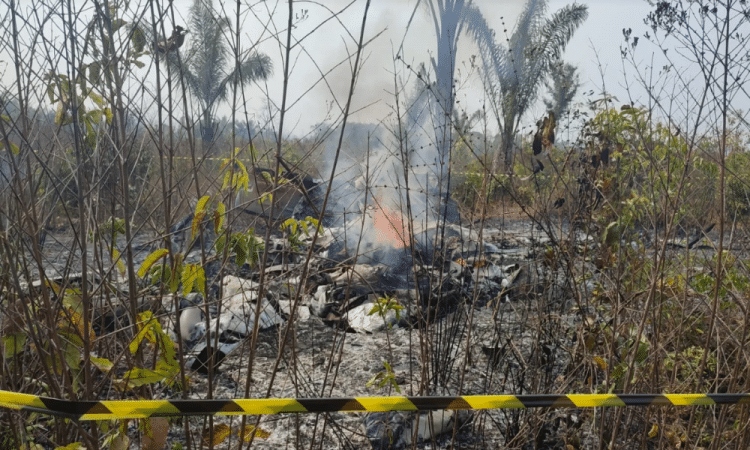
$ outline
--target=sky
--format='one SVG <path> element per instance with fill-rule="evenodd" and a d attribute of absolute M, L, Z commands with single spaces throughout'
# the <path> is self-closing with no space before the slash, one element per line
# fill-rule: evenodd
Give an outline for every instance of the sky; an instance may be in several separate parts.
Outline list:
<path fill-rule="evenodd" d="M 290 78 L 286 133 L 303 136 L 316 124 L 335 118 L 345 103 L 350 81 L 351 67 L 345 57 L 354 51 L 362 22 L 365 0 L 326 0 L 323 7 L 313 2 L 300 2 L 295 7 L 294 39 L 302 39 L 300 46 L 293 53 L 294 66 Z M 435 52 L 435 33 L 428 10 L 423 6 L 416 11 L 411 26 L 406 29 L 417 1 L 391 0 L 372 0 L 367 19 L 364 40 L 371 40 L 363 54 L 364 61 L 353 99 L 352 109 L 357 111 L 351 120 L 362 122 L 378 122 L 394 112 L 394 71 L 402 82 L 415 79 L 406 65 L 416 68 L 421 63 L 429 64 L 429 56 Z M 651 8 L 645 0 L 595 0 L 581 2 L 589 6 L 589 17 L 574 35 L 564 56 L 565 61 L 577 65 L 583 85 L 578 93 L 594 90 L 594 98 L 602 91 L 603 77 L 607 84 L 605 88 L 625 104 L 627 98 L 620 47 L 624 43 L 622 29 L 631 27 L 635 36 L 648 29 L 642 21 Z M 268 96 L 280 107 L 283 79 L 283 50 L 280 45 L 285 36 L 282 32 L 279 39 L 272 38 L 257 24 L 242 27 L 248 42 L 261 40 L 258 49 L 270 56 L 274 64 L 274 73 L 270 79 L 250 91 L 260 104 L 252 108 L 256 121 L 262 122 L 268 115 L 264 99 Z M 477 71 L 470 68 L 471 57 L 478 51 L 469 36 L 462 34 L 457 61 L 457 75 L 461 81 L 457 97 L 459 107 L 471 113 L 482 106 L 484 94 Z M 507 1 L 475 0 L 491 26 L 501 34 L 504 28 L 510 36 L 526 1 L 515 0 Z M 283 27 L 287 17 L 287 4 L 276 4 L 277 10 L 264 9 L 271 1 L 252 7 L 259 17 L 274 17 L 278 27 Z M 192 0 L 175 0 L 177 20 L 183 19 L 186 24 Z M 545 111 L 540 101 L 525 118 L 525 122 L 534 123 Z M 572 2 L 561 0 L 551 0 L 548 7 L 549 14 Z M 326 75 L 327 83 L 319 82 L 320 72 L 326 72 L 342 61 L 346 62 Z M 321 22 L 331 17 L 331 11 L 343 11 L 336 20 L 331 20 L 316 29 Z M 404 61 L 394 61 L 394 56 L 403 42 Z M 219 110 L 219 115 L 229 115 L 228 105 Z M 578 101 L 589 98 L 579 94 Z"/>
<path fill-rule="evenodd" d="M 285 136 L 305 136 L 316 124 L 337 118 L 345 103 L 350 81 L 352 57 L 359 34 L 365 7 L 365 0 L 327 0 L 316 2 L 295 2 L 293 38 L 297 44 L 292 53 L 293 66 L 289 81 Z M 352 120 L 360 122 L 378 122 L 392 115 L 395 109 L 395 83 L 408 86 L 399 95 L 408 94 L 414 83 L 414 72 L 421 62 L 428 65 L 436 46 L 434 28 L 427 8 L 423 5 L 414 12 L 417 0 L 372 0 L 365 29 L 366 47 L 352 105 Z M 642 21 L 651 8 L 645 0 L 592 0 L 580 2 L 589 6 L 589 17 L 576 32 L 564 55 L 564 60 L 577 66 L 583 84 L 579 93 L 594 92 L 593 96 L 578 95 L 578 101 L 598 97 L 605 79 L 607 91 L 624 103 L 629 98 L 623 87 L 629 80 L 624 76 L 620 48 L 623 43 L 623 28 L 632 28 L 636 37 L 648 29 Z M 250 4 L 243 1 L 244 20 L 241 26 L 244 48 L 257 43 L 256 49 L 270 56 L 274 66 L 273 74 L 269 79 L 250 88 L 247 107 L 253 121 L 262 124 L 270 118 L 269 103 L 277 110 L 281 105 L 283 80 L 283 48 L 288 4 L 278 1 L 256 1 Z M 458 108 L 472 112 L 481 108 L 486 99 L 477 71 L 471 69 L 471 59 L 478 51 L 469 37 L 462 33 L 457 61 L 456 75 L 459 80 L 457 91 Z M 498 40 L 504 39 L 504 29 L 510 36 L 525 3 L 521 0 L 475 0 L 491 27 L 498 31 Z M 188 27 L 189 8 L 194 0 L 173 0 L 175 23 L 168 19 L 164 27 L 170 31 L 173 24 Z M 13 84 L 13 69 L 0 54 L 0 70 L 5 86 Z M 533 124 L 544 114 L 544 105 L 539 101 L 525 117 L 524 123 Z M 572 2 L 565 0 L 550 0 L 547 15 Z M 153 69 L 141 77 L 153 93 L 156 85 Z M 33 0 L 19 0 L 19 9 L 28 11 L 33 8 Z M 229 104 L 219 108 L 219 116 L 229 116 L 231 112 Z M 92 9 L 90 1 L 77 1 L 83 11 Z M 226 1 L 228 13 L 233 14 L 234 1 Z M 403 60 L 393 60 L 403 44 Z M 636 104 L 643 93 L 635 89 Z M 141 4 L 140 9 L 148 9 L 136 0 L 131 0 L 131 4 Z M 278 117 L 269 122 L 278 127 Z M 412 25 L 406 27 L 413 13 Z"/>

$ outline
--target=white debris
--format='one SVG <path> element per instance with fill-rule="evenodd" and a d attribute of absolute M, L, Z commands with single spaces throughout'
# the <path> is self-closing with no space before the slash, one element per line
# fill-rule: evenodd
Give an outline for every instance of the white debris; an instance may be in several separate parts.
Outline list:
<path fill-rule="evenodd" d="M 229 275 L 227 275 L 222 279 L 223 287 L 223 293 L 224 297 L 231 297 L 240 293 L 253 291 L 253 295 L 257 295 L 258 284 L 251 280 Z"/>
<path fill-rule="evenodd" d="M 204 315 L 200 307 L 196 306 L 192 306 L 182 310 L 179 315 L 180 333 L 183 340 L 188 341 L 195 341 L 204 335 L 206 330 L 205 325 Z"/>
<path fill-rule="evenodd" d="M 229 331 L 242 336 L 247 336 L 251 334 L 255 321 L 255 313 L 257 305 L 254 301 L 249 301 L 245 293 L 239 293 L 224 301 L 219 322 L 219 332 Z M 283 323 L 284 319 L 275 309 L 268 300 L 264 298 L 261 301 L 259 324 L 259 329 L 264 330 Z"/>
<path fill-rule="evenodd" d="M 366 333 L 370 333 L 384 330 L 391 326 L 395 325 L 398 321 L 397 312 L 393 309 L 387 309 L 382 313 L 378 312 L 376 303 L 372 302 L 367 302 L 348 311 L 346 316 L 350 327 L 359 332 Z"/>

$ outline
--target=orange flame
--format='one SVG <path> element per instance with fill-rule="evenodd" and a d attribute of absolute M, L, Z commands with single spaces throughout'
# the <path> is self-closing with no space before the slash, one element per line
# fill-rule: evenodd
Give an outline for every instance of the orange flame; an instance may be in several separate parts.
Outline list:
<path fill-rule="evenodd" d="M 388 244 L 395 248 L 404 248 L 410 243 L 410 237 L 407 225 L 405 225 L 403 216 L 400 211 L 393 210 L 384 205 L 382 201 L 376 201 L 374 208 L 372 219 L 376 241 L 383 244 Z"/>

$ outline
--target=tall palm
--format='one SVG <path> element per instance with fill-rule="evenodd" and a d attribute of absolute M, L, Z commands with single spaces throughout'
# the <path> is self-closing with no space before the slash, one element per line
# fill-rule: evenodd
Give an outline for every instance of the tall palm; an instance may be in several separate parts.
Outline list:
<path fill-rule="evenodd" d="M 561 118 L 568 110 L 572 101 L 581 85 L 580 79 L 576 67 L 570 64 L 561 61 L 554 64 L 549 74 L 549 79 L 544 83 L 551 97 L 543 99 L 544 103 L 548 111 L 554 112 L 556 117 Z"/>
<path fill-rule="evenodd" d="M 449 149 L 450 149 L 452 127 L 450 125 L 455 100 L 454 77 L 459 36 L 464 25 L 465 9 L 471 4 L 471 0 L 432 0 L 428 3 L 437 39 L 437 59 L 431 58 L 432 67 L 436 77 L 434 93 L 438 106 L 435 119 L 436 142 L 440 159 L 443 167 L 447 167 Z"/>
<path fill-rule="evenodd" d="M 574 32 L 588 16 L 588 6 L 576 4 L 567 5 L 553 14 L 548 20 L 546 17 L 548 0 L 528 0 L 512 34 L 505 45 L 496 43 L 493 30 L 489 27 L 483 15 L 473 4 L 466 9 L 467 30 L 478 45 L 482 58 L 486 89 L 493 103 L 491 108 L 495 113 L 500 130 L 501 144 L 493 159 L 493 172 L 499 171 L 502 165 L 508 173 L 512 166 L 513 142 L 524 114 L 536 99 L 539 86 L 561 55 Z"/>
<path fill-rule="evenodd" d="M 201 135 L 205 146 L 213 141 L 217 124 L 215 116 L 219 104 L 227 99 L 231 89 L 237 81 L 237 86 L 247 84 L 260 79 L 265 79 L 271 74 L 272 68 L 271 60 L 267 55 L 249 51 L 243 53 L 237 60 L 239 64 L 232 65 L 235 59 L 229 47 L 229 39 L 234 32 L 228 17 L 220 15 L 214 9 L 212 0 L 194 0 L 190 13 L 190 34 L 192 38 L 186 48 L 183 58 L 179 58 L 175 52 L 166 53 L 166 59 L 177 71 L 183 63 L 182 72 L 190 93 L 199 101 L 202 113 L 201 122 Z"/>

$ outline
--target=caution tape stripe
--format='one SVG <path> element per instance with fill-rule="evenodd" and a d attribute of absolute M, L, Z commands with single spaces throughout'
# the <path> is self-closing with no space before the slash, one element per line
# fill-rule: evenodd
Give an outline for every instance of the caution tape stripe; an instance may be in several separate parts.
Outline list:
<path fill-rule="evenodd" d="M 548 407 L 555 408 L 577 408 L 635 406 L 690 406 L 730 404 L 750 404 L 750 394 L 582 394 L 558 395 L 485 395 L 442 397 L 408 397 L 404 396 L 382 397 L 251 399 L 219 400 L 119 400 L 93 401 L 70 401 L 0 390 L 0 407 L 53 415 L 79 420 L 102 420 L 151 417 L 157 416 L 230 415 L 264 415 L 288 413 L 359 412 L 508 409 Z"/>

